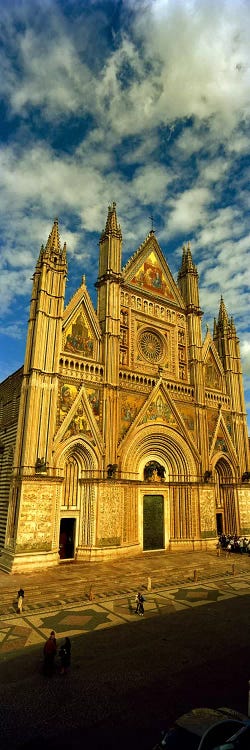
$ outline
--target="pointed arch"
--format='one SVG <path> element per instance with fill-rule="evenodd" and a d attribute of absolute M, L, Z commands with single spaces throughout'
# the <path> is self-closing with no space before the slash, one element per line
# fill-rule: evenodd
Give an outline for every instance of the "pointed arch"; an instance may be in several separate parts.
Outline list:
<path fill-rule="evenodd" d="M 229 459 L 224 455 L 220 455 L 214 465 L 215 489 L 215 500 L 217 513 L 221 512 L 223 519 L 223 531 L 227 534 L 238 534 L 239 530 L 239 526 L 237 508 L 237 503 L 236 488 L 234 484 L 235 471 L 233 466 Z"/>
<path fill-rule="evenodd" d="M 166 475 L 171 479 L 179 477 L 184 479 L 193 476 L 197 476 L 197 455 L 194 455 L 190 446 L 178 432 L 161 424 L 157 423 L 157 425 L 142 425 L 136 432 L 123 455 L 122 469 L 126 472 L 137 473 L 139 479 L 143 479 L 145 464 L 150 460 L 158 461 L 166 470 Z"/>

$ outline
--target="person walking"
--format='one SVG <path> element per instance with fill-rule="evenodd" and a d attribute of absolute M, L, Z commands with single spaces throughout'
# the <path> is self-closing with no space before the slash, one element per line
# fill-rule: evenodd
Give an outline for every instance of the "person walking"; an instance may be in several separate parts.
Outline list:
<path fill-rule="evenodd" d="M 52 630 L 49 637 L 44 646 L 43 652 L 44 656 L 44 674 L 48 676 L 52 675 L 54 667 L 54 661 L 57 650 L 57 646 L 55 634 L 55 631 Z"/>
<path fill-rule="evenodd" d="M 140 591 L 137 595 L 136 598 L 136 608 L 135 613 L 141 616 L 145 615 L 144 614 L 144 601 L 145 601 L 143 596 Z"/>
<path fill-rule="evenodd" d="M 217 557 L 220 557 L 222 547 L 221 542 L 219 539 L 216 545 L 216 549 Z"/>
<path fill-rule="evenodd" d="M 71 645 L 70 638 L 66 637 L 64 642 L 61 646 L 59 652 L 60 659 L 61 661 L 61 667 L 60 674 L 66 674 L 70 666 L 71 656 Z"/>
<path fill-rule="evenodd" d="M 23 603 L 24 594 L 24 590 L 21 588 L 20 588 L 17 595 L 17 611 L 20 615 L 22 613 Z"/>

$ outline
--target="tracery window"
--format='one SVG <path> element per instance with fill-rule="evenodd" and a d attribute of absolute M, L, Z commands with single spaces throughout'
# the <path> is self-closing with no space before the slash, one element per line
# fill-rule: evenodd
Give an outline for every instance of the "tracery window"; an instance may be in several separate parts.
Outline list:
<path fill-rule="evenodd" d="M 77 460 L 74 456 L 70 456 L 67 461 L 65 465 L 65 478 L 64 482 L 63 491 L 62 505 L 68 508 L 77 506 L 78 490 L 79 470 L 79 466 Z"/>

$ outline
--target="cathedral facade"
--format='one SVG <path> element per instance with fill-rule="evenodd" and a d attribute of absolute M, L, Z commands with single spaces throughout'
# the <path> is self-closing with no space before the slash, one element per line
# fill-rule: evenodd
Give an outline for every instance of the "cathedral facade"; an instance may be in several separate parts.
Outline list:
<path fill-rule="evenodd" d="M 83 277 L 81 285 L 65 307 L 65 290 L 67 271 L 66 248 L 61 246 L 56 219 L 46 245 L 42 246 L 34 274 L 24 366 L 1 384 L 0 460 L 1 482 L 0 507 L 0 567 L 9 572 L 46 568 L 67 560 L 89 561 L 139 553 L 145 550 L 198 550 L 214 546 L 219 532 L 250 535 L 250 499 L 248 438 L 239 344 L 233 319 L 229 317 L 222 297 L 212 336 L 208 329 L 202 339 L 198 275 L 189 246 L 185 246 L 176 284 L 152 229 L 123 269 L 121 262 L 122 236 L 114 203 L 109 209 L 105 228 L 100 239 L 99 268 L 97 283 L 97 311 L 93 306 Z"/>

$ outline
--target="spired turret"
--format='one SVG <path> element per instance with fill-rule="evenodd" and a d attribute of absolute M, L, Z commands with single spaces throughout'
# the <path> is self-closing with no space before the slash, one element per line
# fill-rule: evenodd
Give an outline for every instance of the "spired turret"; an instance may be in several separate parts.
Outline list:
<path fill-rule="evenodd" d="M 25 375 L 32 369 L 36 369 L 46 372 L 53 372 L 58 371 L 58 360 L 61 342 L 61 323 L 63 314 L 65 289 L 67 273 L 66 244 L 61 248 L 60 238 L 58 226 L 58 219 L 55 220 L 45 248 L 42 244 L 33 279 L 31 304 L 24 368 Z"/>
<path fill-rule="evenodd" d="M 202 458 L 202 463 L 205 467 L 207 452 L 207 432 L 205 422 L 204 410 L 205 400 L 205 392 L 203 370 L 202 341 L 201 318 L 203 313 L 200 308 L 199 297 L 199 278 L 197 269 L 193 261 L 190 244 L 188 241 L 187 246 L 183 245 L 182 263 L 178 275 L 178 284 L 184 301 L 186 305 L 186 311 L 188 334 L 188 352 L 190 380 L 193 386 L 197 405 L 198 434 L 199 448 Z"/>
<path fill-rule="evenodd" d="M 227 392 L 231 400 L 231 406 L 233 418 L 233 436 L 239 461 L 240 468 L 240 472 L 244 473 L 249 464 L 248 438 L 246 426 L 246 413 L 244 397 L 243 381 L 240 352 L 239 342 L 233 318 L 229 316 L 224 301 L 223 296 L 221 296 L 219 308 L 218 319 L 214 321 L 213 338 L 222 362 L 226 377 L 226 382 Z"/>
<path fill-rule="evenodd" d="M 202 356 L 201 351 L 202 343 L 201 320 L 202 313 L 199 302 L 199 278 L 197 269 L 193 262 L 190 245 L 188 242 L 187 246 L 183 245 L 182 263 L 178 275 L 178 285 L 184 301 L 186 305 L 186 311 L 188 327 L 189 355 L 190 378 L 192 383 L 197 386 L 197 399 L 203 401 L 203 397 L 200 392 L 200 387 L 202 383 L 202 373 L 197 371 L 197 365 L 202 364 Z"/>
<path fill-rule="evenodd" d="M 188 241 L 187 246 L 183 245 L 182 263 L 178 275 L 178 284 L 183 298 L 189 311 L 200 310 L 199 301 L 199 278 L 197 268 L 193 262 L 190 244 Z"/>
<path fill-rule="evenodd" d="M 42 457 L 48 460 L 49 447 L 55 426 L 59 365 L 59 361 L 62 339 L 62 325 L 67 268 L 66 255 L 66 245 L 61 248 L 57 219 L 55 219 L 52 230 L 48 238 L 46 246 L 42 246 L 36 266 L 33 282 L 26 350 L 21 398 L 20 421 L 18 430 L 19 440 L 17 441 L 15 465 L 30 468 L 36 465 L 37 459 Z M 32 437 L 26 425 L 26 418 L 27 404 L 29 413 L 29 426 L 32 422 Z"/>
<path fill-rule="evenodd" d="M 100 248 L 99 261 L 99 268 L 98 283 L 106 276 L 121 274 L 121 259 L 122 235 L 120 225 L 118 224 L 116 210 L 116 204 L 114 201 L 112 205 L 108 207 L 108 212 L 105 229 L 102 232 L 99 243 Z"/>
<path fill-rule="evenodd" d="M 104 391 L 104 402 L 105 424 L 103 437 L 107 452 L 107 463 L 116 464 L 116 454 L 118 423 L 118 396 L 119 374 L 120 344 L 120 288 L 122 280 L 121 267 L 122 237 L 121 229 L 117 220 L 116 205 L 114 201 L 111 207 L 109 205 L 106 225 L 101 235 L 99 245 L 100 249 L 99 258 L 99 273 L 96 285 L 98 292 L 97 314 L 102 332 L 103 350 L 103 361 L 106 385 Z"/>
<path fill-rule="evenodd" d="M 114 384 L 118 383 L 117 382 L 119 363 L 120 312 L 120 286 L 122 278 L 121 269 L 121 261 L 122 239 L 121 229 L 117 222 L 116 207 L 115 201 L 110 207 L 109 205 L 107 219 L 105 228 L 101 235 L 99 244 L 100 248 L 99 259 L 99 274 L 96 286 L 98 290 L 98 296 L 97 313 L 103 334 L 103 350 L 104 364 L 106 368 L 106 379 Z"/>

